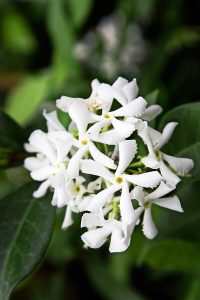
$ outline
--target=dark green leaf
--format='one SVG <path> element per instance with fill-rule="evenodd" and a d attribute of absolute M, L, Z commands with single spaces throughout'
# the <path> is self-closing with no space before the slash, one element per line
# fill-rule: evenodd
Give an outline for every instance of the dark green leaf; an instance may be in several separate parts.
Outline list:
<path fill-rule="evenodd" d="M 152 267 L 160 270 L 173 271 L 179 271 L 195 273 L 200 274 L 200 245 L 195 243 L 190 242 L 181 240 L 173 240 L 158 241 L 148 252 L 145 257 L 144 262 Z"/>
<path fill-rule="evenodd" d="M 36 184 L 29 184 L 29 185 L 22 187 L 11 195 L 1 200 L 0 201 L 0 230 L 1 234 L 0 255 L 0 299 L 7 300 L 14 287 L 36 267 L 41 260 L 48 245 L 52 233 L 54 217 L 53 209 L 50 203 L 50 198 L 47 196 L 42 199 L 36 199 L 32 197 L 32 193 L 36 188 Z"/>
<path fill-rule="evenodd" d="M 5 113 L 4 112 L 0 110 L 0 148 L 6 148 L 14 150 L 20 150 L 23 148 L 23 144 L 25 140 L 23 129 L 12 119 Z"/>
<path fill-rule="evenodd" d="M 79 27 L 83 24 L 90 12 L 92 6 L 93 0 L 86 0 L 82 1 L 76 0 L 68 0 L 69 7 L 71 11 L 73 24 L 78 27 Z"/>

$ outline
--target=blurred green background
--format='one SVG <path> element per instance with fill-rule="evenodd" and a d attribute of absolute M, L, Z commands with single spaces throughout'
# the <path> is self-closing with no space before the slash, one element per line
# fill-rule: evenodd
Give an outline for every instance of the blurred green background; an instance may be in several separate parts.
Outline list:
<path fill-rule="evenodd" d="M 45 128 L 45 123 L 42 117 L 42 109 L 55 110 L 55 100 L 62 95 L 89 97 L 90 91 L 90 82 L 94 77 L 111 84 L 119 75 L 130 79 L 137 77 L 140 90 L 140 94 L 144 96 L 153 92 L 158 94 L 157 101 L 166 111 L 184 103 L 199 101 L 200 89 L 200 2 L 193 0 L 121 0 L 115 1 L 73 0 L 0 0 L 0 107 L 25 128 L 27 137 L 34 128 Z M 17 300 L 42 300 L 46 299 L 57 300 L 77 300 L 83 298 L 117 300 L 165 299 L 170 300 L 200 300 L 200 240 L 199 185 L 197 181 L 179 193 L 186 213 L 186 217 L 171 213 L 155 211 L 160 235 L 155 241 L 147 241 L 139 231 L 134 233 L 132 244 L 126 253 L 108 255 L 107 245 L 100 250 L 84 250 L 80 238 L 79 217 L 74 225 L 65 232 L 61 231 L 63 212 L 58 212 L 53 235 L 46 257 L 38 269 L 17 288 L 10 299 Z M 0 196 L 1 198 L 30 180 L 27 172 L 21 167 L 0 171 Z M 65 116 L 61 113 L 60 118 L 67 123 Z"/>

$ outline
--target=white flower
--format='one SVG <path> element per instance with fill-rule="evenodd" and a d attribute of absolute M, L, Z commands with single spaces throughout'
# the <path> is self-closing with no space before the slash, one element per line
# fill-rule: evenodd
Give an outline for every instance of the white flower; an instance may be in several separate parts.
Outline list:
<path fill-rule="evenodd" d="M 127 223 L 131 223 L 133 218 L 134 212 L 130 197 L 129 190 L 129 183 L 130 183 L 144 187 L 152 188 L 158 185 L 161 180 L 160 174 L 156 171 L 141 174 L 131 175 L 124 173 L 126 169 L 132 161 L 137 151 L 137 146 L 135 140 L 127 140 L 119 143 L 119 161 L 117 169 L 115 174 L 111 173 L 108 169 L 96 162 L 92 160 L 81 160 L 81 171 L 84 173 L 101 177 L 109 183 L 108 187 L 97 194 L 94 198 L 92 202 L 88 205 L 87 210 L 92 211 L 96 211 L 100 209 L 105 205 L 111 195 L 112 197 L 116 191 L 122 190 L 120 200 L 120 210 L 127 222 Z"/>
<path fill-rule="evenodd" d="M 183 158 L 175 157 L 167 155 L 160 151 L 161 147 L 162 147 L 168 142 L 172 135 L 174 130 L 178 123 L 174 122 L 168 123 L 163 130 L 163 132 L 161 133 L 149 127 L 146 122 L 142 122 L 140 129 L 139 127 L 138 133 L 141 137 L 147 146 L 149 153 L 150 154 L 142 159 L 143 164 L 148 167 L 154 169 L 159 169 L 165 181 L 172 186 L 176 186 L 176 185 L 181 179 L 177 175 L 183 176 L 189 172 L 193 168 L 194 164 L 192 160 L 187 158 Z M 173 168 L 174 172 L 167 166 L 165 162 L 166 162 Z"/>
<path fill-rule="evenodd" d="M 123 216 L 122 221 L 118 221 L 114 219 L 105 220 L 103 211 L 96 213 L 87 213 L 83 215 L 81 223 L 81 227 L 87 227 L 88 231 L 84 233 L 81 237 L 84 243 L 88 246 L 92 248 L 98 248 L 102 246 L 106 242 L 107 238 L 111 235 L 109 250 L 111 253 L 116 252 L 120 252 L 124 251 L 129 247 L 132 233 L 135 227 L 137 219 L 142 211 L 139 207 L 135 212 L 135 217 L 130 224 L 123 222 Z"/>
<path fill-rule="evenodd" d="M 143 208 L 144 212 L 143 225 L 143 230 L 144 234 L 147 238 L 152 239 L 157 235 L 158 231 L 156 227 L 152 218 L 151 212 L 151 208 L 153 204 L 176 211 L 181 212 L 183 212 L 180 202 L 177 196 L 174 196 L 162 197 L 174 190 L 174 187 L 172 187 L 168 185 L 163 182 L 161 182 L 158 188 L 151 193 L 149 194 L 144 192 L 142 188 L 138 186 L 133 189 L 131 193 L 131 198 L 139 201 L 139 205 Z"/>
<path fill-rule="evenodd" d="M 34 197 L 38 198 L 44 196 L 47 190 L 50 186 L 54 188 L 54 194 L 52 204 L 60 207 L 66 204 L 67 200 L 69 197 L 66 187 L 67 175 L 66 171 L 68 162 L 67 154 L 68 154 L 73 144 L 73 137 L 68 133 L 64 131 L 52 131 L 47 134 L 39 130 L 35 130 L 31 135 L 29 139 L 30 145 L 39 153 L 37 157 L 29 157 L 25 159 L 25 167 L 31 171 L 31 176 L 34 180 L 39 181 L 43 181 L 38 190 L 34 192 Z"/>

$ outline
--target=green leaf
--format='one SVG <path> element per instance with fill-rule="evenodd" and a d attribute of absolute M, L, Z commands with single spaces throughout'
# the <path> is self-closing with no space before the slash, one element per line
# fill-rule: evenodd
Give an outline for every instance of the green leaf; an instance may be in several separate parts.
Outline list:
<path fill-rule="evenodd" d="M 172 154 L 176 154 L 193 145 L 200 142 L 200 101 L 195 103 L 190 103 L 179 106 L 171 110 L 163 117 L 161 121 L 160 128 L 161 129 L 169 122 L 178 122 L 179 124 L 175 130 L 175 131 L 167 146 L 167 148 Z"/>
<path fill-rule="evenodd" d="M 74 41 L 75 39 L 74 34 L 69 17 L 65 14 L 66 10 L 64 9 L 64 5 L 63 0 L 59 0 L 55 1 L 54 0 L 50 0 L 48 3 L 47 8 L 47 26 L 50 34 L 54 49 L 54 55 L 59 55 L 61 61 L 66 68 L 75 64 L 75 60 L 73 54 L 74 46 Z"/>
<path fill-rule="evenodd" d="M 47 196 L 42 199 L 36 199 L 32 197 L 33 191 L 38 187 L 34 184 L 28 184 L 0 201 L 0 230 L 1 234 L 0 255 L 0 299 L 7 300 L 16 284 L 18 283 L 34 270 L 42 259 L 48 245 L 52 233 L 54 218 L 53 209 L 50 203 L 50 197 Z"/>
<path fill-rule="evenodd" d="M 160 270 L 171 271 L 178 271 L 194 273 L 200 274 L 200 244 L 193 243 L 188 241 L 174 239 L 174 240 L 157 241 L 159 242 L 153 244 L 155 245 L 148 251 L 143 262 L 149 265 L 153 268 Z"/>
<path fill-rule="evenodd" d="M 77 27 L 80 27 L 84 22 L 88 16 L 91 10 L 93 2 L 93 0 L 86 0 L 82 1 L 76 0 L 67 0 L 68 4 L 71 11 L 72 16 L 72 20 L 73 24 Z"/>
<path fill-rule="evenodd" d="M 36 40 L 26 19 L 22 18 L 24 17 L 16 11 L 11 11 L 6 13 L 6 14 L 2 16 L 2 33 L 3 45 L 11 51 L 20 53 L 24 54 L 28 54 L 33 52 L 36 48 L 37 44 L 36 45 Z"/>
<path fill-rule="evenodd" d="M 156 104 L 159 96 L 159 89 L 157 89 L 153 91 L 152 92 L 145 96 L 146 101 L 147 99 L 148 104 Z"/>
<path fill-rule="evenodd" d="M 50 78 L 50 74 L 41 74 L 39 75 L 31 76 L 27 78 L 9 94 L 7 99 L 5 109 L 8 114 L 21 124 L 27 124 L 31 122 L 41 103 L 44 100 L 48 93 L 49 82 Z"/>
<path fill-rule="evenodd" d="M 23 129 L 11 118 L 4 112 L 0 110 L 0 148 L 6 148 L 14 150 L 20 150 L 23 148 L 23 144 L 25 140 Z"/>

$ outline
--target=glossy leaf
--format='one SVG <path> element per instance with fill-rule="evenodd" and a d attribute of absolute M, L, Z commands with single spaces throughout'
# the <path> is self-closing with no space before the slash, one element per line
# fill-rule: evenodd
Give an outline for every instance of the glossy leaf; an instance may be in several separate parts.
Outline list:
<path fill-rule="evenodd" d="M 164 241 L 158 241 L 148 252 L 145 257 L 144 262 L 152 267 L 160 270 L 171 271 L 180 271 L 194 273 L 200 274 L 200 244 L 196 244 L 188 241 L 178 240 L 166 240 Z"/>
<path fill-rule="evenodd" d="M 8 114 L 21 124 L 26 124 L 31 122 L 41 103 L 44 100 L 48 93 L 50 75 L 48 74 L 39 75 L 31 76 L 24 80 L 21 84 L 11 91 L 11 92 L 8 96 L 5 109 Z"/>
<path fill-rule="evenodd" d="M 0 299 L 4 300 L 8 299 L 14 287 L 25 277 L 36 268 L 43 256 L 47 247 L 52 233 L 54 217 L 53 210 L 50 203 L 50 198 L 47 196 L 42 199 L 36 199 L 32 197 L 32 193 L 36 188 L 36 184 L 28 184 L 0 201 L 0 230 L 1 234 L 0 261 Z"/>
<path fill-rule="evenodd" d="M 14 150 L 21 150 L 23 146 L 23 144 L 25 140 L 23 129 L 11 118 L 4 112 L 0 110 L 0 148 L 6 148 Z"/>

